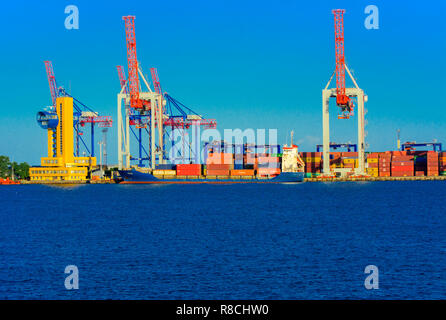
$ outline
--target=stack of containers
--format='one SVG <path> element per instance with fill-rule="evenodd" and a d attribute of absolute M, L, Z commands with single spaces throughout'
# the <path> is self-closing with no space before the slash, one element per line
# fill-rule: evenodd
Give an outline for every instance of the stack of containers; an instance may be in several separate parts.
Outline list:
<path fill-rule="evenodd" d="M 176 167 L 176 172 L 177 176 L 194 176 L 196 177 L 201 175 L 201 165 L 199 164 L 178 164 Z"/>
<path fill-rule="evenodd" d="M 342 168 L 343 166 L 342 161 L 341 152 L 333 152 L 331 153 L 330 154 L 330 168 Z"/>
<path fill-rule="evenodd" d="M 244 155 L 240 153 L 236 153 L 234 156 L 234 169 L 238 170 L 242 170 L 244 167 Z"/>
<path fill-rule="evenodd" d="M 367 172 L 370 176 L 374 177 L 378 177 L 379 175 L 379 154 L 377 153 L 371 153 L 367 155 L 367 164 L 368 164 L 367 168 Z"/>
<path fill-rule="evenodd" d="M 244 168 L 249 169 L 256 169 L 258 165 L 258 158 L 257 158 L 255 153 L 246 153 L 244 157 Z"/>
<path fill-rule="evenodd" d="M 256 162 L 255 151 L 255 145 L 246 143 L 245 145 L 244 143 L 243 160 L 243 168 L 246 169 L 254 169 L 254 166 Z"/>
<path fill-rule="evenodd" d="M 307 177 L 311 176 L 309 175 L 315 176 L 320 175 L 322 167 L 322 152 L 301 152 L 301 157 L 305 164 L 305 172 Z"/>
<path fill-rule="evenodd" d="M 378 171 L 379 177 L 390 177 L 391 173 L 391 157 L 392 157 L 391 153 L 387 152 L 383 153 L 379 153 L 378 158 Z"/>
<path fill-rule="evenodd" d="M 412 155 L 407 155 L 407 151 L 393 151 L 391 161 L 392 159 L 391 166 L 391 176 L 394 177 L 399 177 L 414 176 L 414 156 Z"/>
<path fill-rule="evenodd" d="M 440 152 L 439 155 L 439 174 L 443 176 L 445 176 L 446 174 L 446 152 Z"/>
<path fill-rule="evenodd" d="M 280 164 L 280 158 L 278 157 L 264 156 L 259 156 L 258 159 L 258 167 L 257 171 L 258 175 L 263 176 L 275 176 L 281 173 Z"/>
<path fill-rule="evenodd" d="M 358 161 L 358 153 L 356 152 L 342 152 L 341 154 L 342 160 L 342 164 L 343 168 L 351 168 L 352 170 L 352 171 L 357 167 Z"/>
<path fill-rule="evenodd" d="M 234 161 L 234 155 L 231 153 L 209 153 L 207 158 L 206 160 L 206 164 L 228 164 L 233 165 Z"/>
<path fill-rule="evenodd" d="M 232 153 L 209 153 L 206 162 L 206 176 L 230 176 L 230 171 L 234 166 L 234 161 Z"/>
<path fill-rule="evenodd" d="M 157 177 L 163 178 L 174 178 L 176 175 L 176 165 L 174 164 L 156 164 L 155 168 L 152 172 L 153 175 Z"/>
<path fill-rule="evenodd" d="M 413 154 L 414 156 L 414 175 L 417 176 L 424 176 L 426 175 L 427 165 L 427 152 L 425 151 L 412 151 L 407 154 Z"/>
<path fill-rule="evenodd" d="M 427 168 L 426 175 L 429 176 L 438 176 L 439 174 L 439 156 L 437 152 L 435 151 L 428 151 L 427 154 Z"/>

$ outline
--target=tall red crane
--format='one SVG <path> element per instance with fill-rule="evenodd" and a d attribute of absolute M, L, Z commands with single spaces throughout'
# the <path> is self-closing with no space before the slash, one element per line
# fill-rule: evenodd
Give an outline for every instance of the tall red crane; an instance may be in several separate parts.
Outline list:
<path fill-rule="evenodd" d="M 332 11 L 334 15 L 335 37 L 335 45 L 336 67 L 336 102 L 343 112 L 343 115 L 339 118 L 349 118 L 352 113 L 354 107 L 353 102 L 346 94 L 345 75 L 345 66 L 344 43 L 344 29 L 343 16 L 346 10 L 342 9 L 335 9 Z"/>
<path fill-rule="evenodd" d="M 134 16 L 124 16 L 123 19 L 125 21 L 126 43 L 127 49 L 128 71 L 128 76 L 130 99 L 130 104 L 131 108 L 139 109 L 143 109 L 143 103 L 139 96 L 139 87 L 138 66 L 136 48 L 136 40 L 135 33 Z"/>

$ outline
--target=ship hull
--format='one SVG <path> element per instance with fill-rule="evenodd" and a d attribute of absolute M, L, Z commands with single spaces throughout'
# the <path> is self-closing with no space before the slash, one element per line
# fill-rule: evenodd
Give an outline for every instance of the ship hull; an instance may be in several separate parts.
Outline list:
<path fill-rule="evenodd" d="M 283 172 L 277 176 L 272 178 L 265 178 L 261 179 L 254 177 L 251 179 L 234 178 L 218 179 L 204 177 L 200 179 L 195 178 L 191 179 L 185 178 L 181 179 L 177 178 L 158 178 L 149 173 L 145 173 L 134 170 L 118 170 L 121 177 L 121 179 L 116 181 L 121 184 L 163 184 L 174 183 L 176 184 L 181 183 L 185 184 L 204 183 L 295 183 L 304 181 L 304 172 Z"/>

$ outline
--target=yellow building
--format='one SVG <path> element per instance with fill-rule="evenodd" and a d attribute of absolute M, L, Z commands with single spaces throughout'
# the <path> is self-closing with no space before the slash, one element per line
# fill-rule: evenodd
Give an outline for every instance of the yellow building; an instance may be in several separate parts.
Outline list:
<path fill-rule="evenodd" d="M 56 110 L 52 112 L 38 112 L 38 121 L 41 127 L 48 130 L 47 147 L 48 157 L 41 157 L 41 167 L 30 167 L 30 177 L 31 181 L 83 181 L 87 180 L 88 173 L 91 168 L 96 166 L 96 157 L 74 157 L 74 150 L 73 108 L 73 98 L 69 97 L 59 97 L 56 101 Z"/>

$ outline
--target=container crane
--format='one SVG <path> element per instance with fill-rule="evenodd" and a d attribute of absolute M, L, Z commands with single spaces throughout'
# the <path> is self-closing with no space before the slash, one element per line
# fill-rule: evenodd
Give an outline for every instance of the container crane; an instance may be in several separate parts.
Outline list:
<path fill-rule="evenodd" d="M 345 61 L 344 44 L 344 9 L 336 9 L 332 11 L 334 15 L 335 43 L 335 55 L 336 67 L 322 93 L 323 143 L 323 175 L 332 175 L 330 167 L 330 158 L 329 154 L 330 150 L 329 115 L 329 101 L 331 97 L 336 98 L 336 103 L 340 110 L 339 119 L 348 119 L 355 114 L 353 112 L 355 106 L 352 98 L 356 99 L 358 110 L 358 168 L 356 168 L 356 174 L 361 175 L 365 175 L 364 152 L 365 148 L 364 135 L 364 104 L 368 98 L 362 89 L 360 89 L 356 81 L 352 75 Z M 346 88 L 345 77 L 345 70 L 354 84 L 354 88 Z M 331 81 L 336 73 L 336 88 L 329 88 Z"/>
<path fill-rule="evenodd" d="M 353 114 L 353 110 L 354 106 L 353 102 L 350 97 L 346 95 L 345 74 L 345 65 L 344 42 L 344 34 L 343 17 L 345 10 L 341 9 L 333 10 L 335 25 L 335 54 L 336 66 L 335 70 L 336 74 L 336 101 L 337 105 L 341 108 L 341 113 L 337 118 L 344 119 L 349 119 Z"/>
<path fill-rule="evenodd" d="M 50 89 L 52 104 L 48 112 L 55 116 L 56 100 L 59 97 L 69 97 L 73 98 L 73 115 L 76 146 L 74 154 L 75 156 L 79 157 L 80 151 L 80 143 L 82 143 L 87 151 L 90 157 L 94 157 L 94 127 L 96 123 L 100 127 L 112 127 L 112 116 L 101 116 L 90 108 L 72 96 L 63 88 L 57 86 L 57 84 L 53 67 L 52 62 L 48 60 L 44 62 Z M 79 129 L 89 123 L 91 126 L 91 144 L 89 149 L 82 137 L 84 133 Z M 54 131 L 52 135 L 56 135 Z"/>
<path fill-rule="evenodd" d="M 142 109 L 143 105 L 142 101 L 139 96 L 139 86 L 138 69 L 138 65 L 136 49 L 136 41 L 134 19 L 136 18 L 133 16 L 124 16 L 123 19 L 125 22 L 126 46 L 127 48 L 128 70 L 129 87 L 130 99 L 130 107 L 136 109 Z"/>
<path fill-rule="evenodd" d="M 161 164 L 168 159 L 165 149 L 165 136 L 173 134 L 173 130 L 180 129 L 183 136 L 187 134 L 185 130 L 194 127 L 197 133 L 199 126 L 208 128 L 217 126 L 215 120 L 204 119 L 166 93 L 163 93 L 156 67 L 150 69 L 152 79 L 153 91 L 145 78 L 137 59 L 134 16 L 124 16 L 126 38 L 128 70 L 128 80 L 125 80 L 125 74 L 123 68 L 118 66 L 118 72 L 121 90 L 118 96 L 118 154 L 119 168 L 130 168 L 130 160 L 138 161 L 138 165 L 142 167 L 144 161 L 148 161 L 151 168 L 155 168 L 157 163 Z M 130 152 L 130 135 L 135 136 L 138 146 L 138 156 L 134 157 Z M 197 139 L 195 143 L 195 161 L 199 161 L 199 138 L 196 134 Z M 144 141 L 145 136 L 148 136 L 149 142 L 147 150 Z M 145 86 L 145 91 L 142 90 L 142 82 Z M 124 85 L 128 83 L 128 90 Z M 124 101 L 124 111 L 122 107 Z"/>

